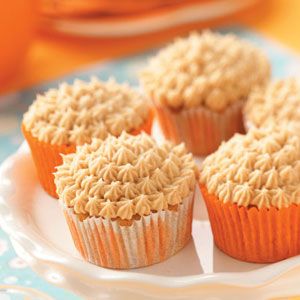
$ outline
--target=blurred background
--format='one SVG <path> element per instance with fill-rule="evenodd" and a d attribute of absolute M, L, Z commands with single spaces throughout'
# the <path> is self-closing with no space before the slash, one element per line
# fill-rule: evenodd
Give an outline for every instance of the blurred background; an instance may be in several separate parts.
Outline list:
<path fill-rule="evenodd" d="M 265 0 L 148 0 L 141 1 L 133 0 L 12 0 L 2 1 L 0 12 L 0 34 L 1 38 L 0 55 L 0 92 L 6 92 L 26 87 L 65 74 L 85 65 L 98 61 L 141 51 L 167 41 L 176 35 L 183 34 L 193 29 L 222 26 L 232 24 L 246 24 L 265 31 L 270 34 L 280 34 L 279 23 L 287 23 L 287 9 L 290 17 L 300 8 L 300 3 L 296 0 L 277 0 L 273 1 Z"/>

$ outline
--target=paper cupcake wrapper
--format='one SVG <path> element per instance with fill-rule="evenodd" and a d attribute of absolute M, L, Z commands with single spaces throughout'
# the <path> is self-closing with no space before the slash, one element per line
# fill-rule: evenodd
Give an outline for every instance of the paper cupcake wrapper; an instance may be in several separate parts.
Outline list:
<path fill-rule="evenodd" d="M 133 220 L 131 225 L 120 225 L 119 221 L 93 217 L 80 221 L 78 217 L 74 212 L 73 208 L 68 208 L 60 201 L 66 219 L 75 245 L 78 250 L 84 259 L 99 266 L 116 269 L 127 269 L 143 267 L 158 263 L 172 256 L 185 246 L 191 238 L 191 228 L 193 212 L 194 193 L 184 200 L 182 204 L 178 206 L 177 210 L 169 210 L 153 213 L 147 216 L 143 216 L 138 220 Z"/>
<path fill-rule="evenodd" d="M 151 135 L 152 131 L 152 127 L 154 116 L 154 112 L 153 108 L 150 108 L 149 112 L 149 116 L 147 120 L 143 123 L 141 127 L 130 132 L 132 135 L 136 135 L 142 132 L 143 131 L 150 135 Z"/>
<path fill-rule="evenodd" d="M 186 145 L 189 151 L 196 155 L 203 156 L 215 151 L 223 140 L 228 140 L 235 132 L 243 132 L 242 109 L 243 105 L 243 101 L 238 101 L 230 106 L 223 113 L 216 113 L 211 111 L 206 108 L 202 107 L 191 109 L 184 109 L 178 112 L 173 111 L 168 108 L 154 104 L 156 108 L 157 116 L 162 130 L 166 138 L 171 140 L 176 143 L 184 142 Z"/>
<path fill-rule="evenodd" d="M 279 261 L 300 254 L 300 205 L 292 205 L 287 208 L 278 209 L 274 207 L 269 209 L 265 208 L 259 209 L 256 207 L 238 207 L 236 204 L 230 203 L 225 204 L 213 195 L 209 194 L 205 186 L 200 186 L 202 194 L 206 204 L 215 242 L 218 248 L 227 254 L 235 258 L 243 261 L 259 263 L 267 263 Z"/>
<path fill-rule="evenodd" d="M 36 168 L 38 177 L 41 184 L 44 190 L 53 197 L 58 198 L 56 192 L 56 187 L 54 183 L 54 177 L 53 173 L 57 170 L 54 168 L 62 163 L 62 158 L 60 154 L 64 154 L 73 153 L 77 148 L 73 145 L 52 145 L 48 143 L 42 142 L 33 136 L 30 132 L 26 130 L 22 124 L 22 131 L 25 138 L 31 150 L 32 155 Z"/>
<path fill-rule="evenodd" d="M 42 142 L 37 139 L 22 125 L 22 131 L 25 138 L 31 150 L 32 156 L 36 167 L 39 180 L 43 188 L 47 193 L 53 197 L 58 198 L 56 191 L 56 187 L 54 181 L 54 177 L 53 173 L 57 170 L 54 168 L 62 163 L 62 158 L 60 154 L 67 154 L 72 153 L 76 151 L 76 145 L 52 145 L 49 143 Z M 149 134 L 151 134 L 152 123 L 153 119 L 153 112 L 151 111 L 150 115 L 146 122 L 140 128 L 135 130 L 130 133 L 136 135 L 143 131 Z"/>

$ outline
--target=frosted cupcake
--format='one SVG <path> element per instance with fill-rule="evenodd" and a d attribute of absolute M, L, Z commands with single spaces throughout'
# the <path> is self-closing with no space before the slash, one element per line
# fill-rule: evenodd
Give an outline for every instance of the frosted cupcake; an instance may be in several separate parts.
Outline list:
<path fill-rule="evenodd" d="M 147 102 L 140 94 L 125 84 L 118 84 L 112 79 L 106 82 L 101 82 L 96 78 L 92 78 L 90 82 L 85 82 L 77 80 L 71 85 L 65 83 L 60 85 L 58 89 L 51 89 L 43 95 L 38 95 L 36 99 L 25 114 L 23 119 L 22 128 L 23 133 L 30 147 L 40 181 L 46 192 L 57 198 L 53 174 L 55 167 L 62 163 L 61 153 L 65 154 L 74 152 L 77 145 L 91 142 L 92 138 L 97 138 L 104 139 L 110 134 L 117 136 L 124 130 L 133 134 L 137 134 L 142 131 L 150 133 L 152 124 L 152 113 Z"/>
<path fill-rule="evenodd" d="M 233 257 L 244 261 L 264 263 L 277 261 L 300 254 L 300 158 L 300 142 L 298 136 L 293 136 L 288 129 L 271 128 L 259 129 L 253 128 L 245 135 L 236 135 L 227 142 L 222 144 L 216 152 L 207 157 L 204 162 L 201 177 L 201 191 L 207 207 L 216 245 L 223 251 Z"/>
<path fill-rule="evenodd" d="M 96 139 L 92 143 L 77 147 L 76 153 L 63 156 L 63 164 L 57 168 L 55 175 L 55 181 L 61 205 L 76 247 L 84 259 L 92 263 L 103 267 L 121 269 L 137 268 L 154 264 L 162 261 L 173 255 L 185 246 L 191 237 L 191 226 L 197 171 L 192 155 L 188 154 L 183 144 L 175 146 L 168 142 L 158 146 L 152 138 L 144 133 L 134 136 L 124 133 L 118 138 L 111 136 L 104 141 Z"/>
<path fill-rule="evenodd" d="M 293 78 L 288 78 L 290 79 L 277 80 L 268 84 L 265 88 L 255 89 L 251 94 L 245 106 L 244 115 L 246 128 L 249 128 L 253 126 L 258 127 L 273 126 L 279 124 L 287 124 L 291 127 L 294 127 L 294 132 L 300 134 L 300 80 Z"/>
<path fill-rule="evenodd" d="M 270 66 L 268 60 L 260 50 L 230 34 L 222 35 L 207 31 L 202 34 L 194 33 L 187 37 L 178 39 L 172 44 L 163 49 L 151 60 L 146 68 L 141 74 L 141 82 L 146 93 L 155 105 L 159 122 L 163 132 L 166 137 L 176 143 L 184 141 L 188 149 L 197 155 L 206 155 L 216 150 L 222 140 L 227 140 L 236 132 L 243 132 L 242 111 L 244 100 L 248 97 L 250 90 L 256 86 L 263 86 L 270 77 Z"/>

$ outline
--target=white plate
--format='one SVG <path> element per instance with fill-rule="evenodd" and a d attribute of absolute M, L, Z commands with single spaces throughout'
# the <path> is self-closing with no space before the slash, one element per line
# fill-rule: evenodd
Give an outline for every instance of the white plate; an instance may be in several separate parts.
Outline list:
<path fill-rule="evenodd" d="M 246 0 L 240 1 L 222 0 L 216 1 L 206 1 L 203 3 L 190 3 L 175 9 L 167 10 L 158 14 L 141 17 L 123 19 L 115 17 L 95 18 L 91 19 L 77 18 L 68 19 L 60 18 L 55 19 L 44 17 L 43 21 L 45 29 L 51 27 L 58 31 L 69 34 L 81 36 L 96 37 L 124 37 L 150 33 L 171 28 L 176 26 L 198 22 L 205 22 L 215 20 L 219 18 L 225 18 L 229 19 L 233 14 L 255 7 L 259 2 L 258 0 Z"/>
<path fill-rule="evenodd" d="M 196 200 L 193 228 L 193 239 L 186 248 L 170 259 L 162 263 L 150 267 L 127 271 L 118 271 L 101 268 L 86 262 L 82 260 L 73 245 L 71 237 L 57 201 L 46 194 L 39 185 L 32 160 L 27 145 L 23 144 L 16 154 L 7 159 L 0 168 L 0 214 L 1 226 L 9 234 L 16 252 L 39 274 L 47 280 L 60 286 L 68 289 L 82 296 L 94 299 L 127 299 L 126 296 L 131 299 L 141 299 L 141 295 L 146 299 L 159 299 L 163 297 L 167 299 L 197 299 L 204 293 L 211 293 L 213 286 L 215 291 L 223 291 L 230 286 L 232 294 L 233 287 L 240 290 L 246 289 L 248 294 L 243 299 L 253 299 L 254 287 L 266 285 L 287 271 L 300 266 L 300 256 L 270 265 L 250 264 L 237 261 L 220 252 L 214 245 L 205 207 L 200 197 Z"/>

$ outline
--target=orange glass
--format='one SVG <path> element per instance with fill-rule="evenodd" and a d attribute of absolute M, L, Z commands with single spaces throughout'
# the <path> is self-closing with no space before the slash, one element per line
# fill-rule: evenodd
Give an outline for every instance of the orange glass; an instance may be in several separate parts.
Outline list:
<path fill-rule="evenodd" d="M 54 0 L 39 0 L 41 4 L 41 13 L 43 28 L 48 31 L 52 30 L 73 35 L 92 37 L 108 37 L 135 36 L 152 32 L 156 32 L 185 24 L 189 24 L 198 21 L 205 27 L 222 23 L 231 23 L 235 20 L 243 13 L 255 10 L 262 0 L 226 0 L 222 1 L 216 0 L 146 0 L 142 1 L 132 0 Z"/>
<path fill-rule="evenodd" d="M 10 78 L 16 71 L 21 64 L 23 60 L 34 34 L 35 23 L 36 19 L 36 0 L 11 0 L 9 1 L 1 1 L 0 10 L 0 83 Z"/>

